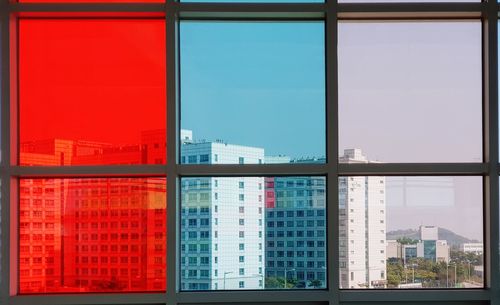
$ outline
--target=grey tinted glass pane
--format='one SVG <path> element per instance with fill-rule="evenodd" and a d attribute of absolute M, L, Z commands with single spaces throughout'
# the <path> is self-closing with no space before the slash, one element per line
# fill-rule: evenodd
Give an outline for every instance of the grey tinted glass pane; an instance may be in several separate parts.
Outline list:
<path fill-rule="evenodd" d="M 307 177 L 207 177 L 183 178 L 181 182 L 181 290 L 300 289 L 325 289 L 327 285 L 326 213 L 325 177 Z"/>
<path fill-rule="evenodd" d="M 413 22 L 407 21 L 381 22 L 340 22 L 339 30 L 339 155 L 343 155 L 345 149 L 361 148 L 369 160 L 387 162 L 482 162 L 482 118 L 481 25 L 479 21 Z"/>
<path fill-rule="evenodd" d="M 483 288 L 483 216 L 482 177 L 339 177 L 340 267 L 340 287 L 344 289 L 379 288 Z"/>
<path fill-rule="evenodd" d="M 324 24 L 320 22 L 181 22 L 180 34 L 181 72 L 181 143 L 181 163 L 245 164 L 252 163 L 324 162 L 325 150 L 325 121 Z"/>
<path fill-rule="evenodd" d="M 481 2 L 481 0 L 340 0 L 337 2 L 342 3 L 399 3 L 397 2 L 401 3 L 422 2 L 427 3 L 438 2 L 467 2 L 471 3 L 476 2 Z"/>

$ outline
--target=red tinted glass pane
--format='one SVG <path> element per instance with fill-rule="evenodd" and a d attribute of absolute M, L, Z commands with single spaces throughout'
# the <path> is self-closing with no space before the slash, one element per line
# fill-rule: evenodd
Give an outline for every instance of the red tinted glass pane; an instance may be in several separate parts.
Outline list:
<path fill-rule="evenodd" d="M 19 29 L 20 164 L 28 165 L 165 164 L 166 154 L 166 74 L 165 21 L 160 19 L 20 19 Z"/>
<path fill-rule="evenodd" d="M 19 251 L 19 293 L 106 292 L 161 291 L 166 290 L 166 178 L 127 178 L 71 179 L 21 179 L 20 186 Z"/>
<path fill-rule="evenodd" d="M 148 3 L 163 3 L 166 1 L 162 0 L 18 0 L 18 2 L 25 3 L 39 3 L 43 2 L 50 3 L 135 3 L 139 2 Z"/>

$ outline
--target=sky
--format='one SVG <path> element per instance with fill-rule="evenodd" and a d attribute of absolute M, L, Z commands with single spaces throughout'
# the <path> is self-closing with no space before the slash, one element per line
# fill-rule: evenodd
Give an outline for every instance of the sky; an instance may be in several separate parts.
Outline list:
<path fill-rule="evenodd" d="M 286 154 L 292 157 L 325 156 L 325 83 L 324 60 L 324 27 L 322 22 L 279 23 L 215 22 L 181 22 L 180 29 L 181 77 L 181 128 L 193 130 L 193 138 L 210 140 L 221 139 L 230 143 L 264 148 L 266 155 Z"/>
<path fill-rule="evenodd" d="M 481 28 L 480 22 L 341 22 L 338 31 L 339 59 L 339 153 L 348 148 L 361 148 L 368 159 L 384 162 L 480 162 L 482 157 Z M 180 30 L 181 76 L 181 128 L 193 130 L 194 139 L 221 139 L 233 144 L 263 147 L 267 155 L 285 154 L 294 157 L 325 156 L 325 118 L 324 28 L 321 22 L 268 23 L 226 22 L 181 22 Z M 446 228 L 471 239 L 482 240 L 482 179 L 477 177 L 435 177 L 409 178 L 410 183 L 403 187 L 400 176 L 387 179 L 387 230 L 416 228 L 420 225 L 435 225 Z M 401 197 L 405 188 L 406 198 Z"/>
<path fill-rule="evenodd" d="M 166 129 L 166 69 L 165 22 L 160 19 L 30 19 L 19 20 L 19 56 L 20 142 L 58 138 L 63 139 L 94 141 L 116 144 L 138 144 L 141 132 L 145 130 Z"/>
<path fill-rule="evenodd" d="M 385 162 L 482 162 L 482 100 L 481 25 L 477 21 L 453 22 L 341 22 L 339 28 L 339 148 L 361 148 L 369 159 Z"/>
<path fill-rule="evenodd" d="M 482 162 L 482 116 L 481 25 L 477 21 L 461 22 L 341 22 L 339 28 L 339 153 L 346 148 L 361 148 L 368 159 L 387 162 Z M 483 210 L 482 177 L 387 177 L 387 230 L 416 228 L 420 225 L 434 225 L 446 228 L 471 239 L 482 240 Z"/>
<path fill-rule="evenodd" d="M 339 24 L 338 38 L 339 88 L 339 149 L 361 148 L 368 159 L 384 162 L 480 162 L 482 154 L 481 42 L 481 26 L 479 21 L 413 22 L 343 22 Z M 264 148 L 267 156 L 282 154 L 294 157 L 325 156 L 325 32 L 323 22 L 202 22 L 182 21 L 180 27 L 181 128 L 193 130 L 195 139 L 222 139 L 230 143 Z M 165 29 L 162 20 L 143 21 L 75 20 L 26 20 L 21 23 L 20 52 L 21 140 L 75 136 L 79 139 L 129 143 L 144 129 L 155 129 L 165 127 Z M 482 187 L 480 178 L 452 178 L 448 184 L 435 177 L 422 187 L 411 186 L 404 201 L 401 196 L 401 185 L 389 178 L 387 191 L 388 229 L 416 228 L 421 224 L 442 226 L 470 238 L 481 239 Z M 88 121 L 74 120 L 86 116 Z"/>

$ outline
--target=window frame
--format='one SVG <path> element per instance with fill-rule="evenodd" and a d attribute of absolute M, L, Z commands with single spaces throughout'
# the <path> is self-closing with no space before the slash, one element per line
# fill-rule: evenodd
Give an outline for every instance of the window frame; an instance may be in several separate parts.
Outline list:
<path fill-rule="evenodd" d="M 298 302 L 304 304 L 378 304 L 389 301 L 399 304 L 406 304 L 410 301 L 438 304 L 454 301 L 461 304 L 484 303 L 500 304 L 499 195 L 498 68 L 498 24 L 499 4 L 493 1 L 478 3 L 339 3 L 335 0 L 319 3 L 184 3 L 169 0 L 165 3 L 14 3 L 8 0 L 0 0 L 1 65 L 0 142 L 2 157 L 0 164 L 1 194 L 1 249 L 0 304 L 15 305 L 35 303 L 45 305 L 109 304 L 149 304 L 214 303 L 249 304 Z M 17 165 L 18 141 L 17 125 L 17 19 L 31 14 L 44 12 L 65 13 L 118 13 L 162 16 L 166 17 L 167 99 L 167 165 L 76 166 L 54 167 L 47 166 L 29 167 Z M 326 90 L 326 142 L 327 164 L 238 164 L 232 165 L 180 164 L 179 85 L 179 49 L 178 36 L 180 20 L 325 21 Z M 479 163 L 435 163 L 339 164 L 338 137 L 337 24 L 339 20 L 368 20 L 426 19 L 477 19 L 482 21 L 483 78 L 483 161 Z M 53 295 L 17 295 L 18 208 L 19 178 L 43 177 L 60 178 L 81 176 L 105 177 L 110 176 L 167 176 L 167 243 L 166 247 L 168 271 L 165 275 L 167 279 L 167 291 L 163 293 L 65 294 Z M 180 177 L 215 176 L 239 177 L 244 176 L 292 176 L 323 175 L 327 177 L 327 271 L 328 288 L 324 290 L 248 291 L 180 292 L 180 229 Z M 397 290 L 339 290 L 338 176 L 389 176 L 393 175 L 406 176 L 419 175 L 475 175 L 484 177 L 483 221 L 485 250 L 485 289 Z"/>

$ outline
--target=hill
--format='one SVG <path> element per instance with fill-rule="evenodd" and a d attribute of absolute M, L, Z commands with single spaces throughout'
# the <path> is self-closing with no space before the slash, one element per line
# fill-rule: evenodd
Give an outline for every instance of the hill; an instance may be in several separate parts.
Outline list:
<path fill-rule="evenodd" d="M 457 234 L 447 229 L 443 228 L 438 228 L 438 239 L 442 240 L 446 240 L 451 247 L 457 247 L 461 244 L 466 243 L 479 242 L 476 240 L 472 240 Z M 407 229 L 405 230 L 399 230 L 391 231 L 386 233 L 386 238 L 389 240 L 395 240 L 399 238 L 405 237 L 413 239 L 419 239 L 419 231 L 416 229 Z"/>

